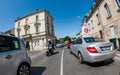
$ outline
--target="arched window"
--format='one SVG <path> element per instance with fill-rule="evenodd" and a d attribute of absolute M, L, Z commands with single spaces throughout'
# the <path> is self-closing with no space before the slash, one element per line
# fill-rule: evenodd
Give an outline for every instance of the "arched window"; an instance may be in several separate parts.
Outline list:
<path fill-rule="evenodd" d="M 47 15 L 47 24 L 49 24 L 49 17 Z"/>
<path fill-rule="evenodd" d="M 28 19 L 25 20 L 26 26 L 28 23 Z"/>
<path fill-rule="evenodd" d="M 20 26 L 20 22 L 18 22 L 18 29 Z"/>
<path fill-rule="evenodd" d="M 115 0 L 118 7 L 119 9 L 120 7 L 120 0 Z"/>
<path fill-rule="evenodd" d="M 29 25 L 25 25 L 24 27 L 25 31 L 25 34 L 29 34 L 30 32 L 30 26 Z"/>
<path fill-rule="evenodd" d="M 39 21 L 39 16 L 37 15 L 36 17 L 36 21 Z"/>
<path fill-rule="evenodd" d="M 104 7 L 106 11 L 108 17 L 112 16 L 111 15 L 111 14 L 108 4 L 105 4 Z"/>
<path fill-rule="evenodd" d="M 38 24 L 36 27 L 36 33 L 39 33 L 40 31 L 40 26 Z"/>
<path fill-rule="evenodd" d="M 25 34 L 28 34 L 29 32 L 28 28 L 25 28 Z"/>

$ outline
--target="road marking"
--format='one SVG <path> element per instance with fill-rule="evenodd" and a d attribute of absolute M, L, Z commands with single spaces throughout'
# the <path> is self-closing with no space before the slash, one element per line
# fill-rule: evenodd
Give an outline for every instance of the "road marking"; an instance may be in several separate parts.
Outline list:
<path fill-rule="evenodd" d="M 60 75 L 63 75 L 63 61 L 64 49 L 62 51 L 61 60 L 61 64 Z"/>

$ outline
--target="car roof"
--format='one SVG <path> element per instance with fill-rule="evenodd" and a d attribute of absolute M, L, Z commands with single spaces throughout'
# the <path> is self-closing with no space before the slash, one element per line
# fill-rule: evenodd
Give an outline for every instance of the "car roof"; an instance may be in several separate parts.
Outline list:
<path fill-rule="evenodd" d="M 0 32 L 0 36 L 12 37 L 19 38 L 17 37 L 12 34 L 1 34 Z"/>
<path fill-rule="evenodd" d="M 89 38 L 95 38 L 93 37 L 79 37 L 76 39 L 82 38 L 80 39 Z"/>

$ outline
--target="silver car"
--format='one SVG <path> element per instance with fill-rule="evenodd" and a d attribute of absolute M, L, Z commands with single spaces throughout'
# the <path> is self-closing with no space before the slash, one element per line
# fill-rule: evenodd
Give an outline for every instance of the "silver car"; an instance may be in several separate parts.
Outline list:
<path fill-rule="evenodd" d="M 92 37 L 82 37 L 84 38 L 79 38 L 75 40 L 74 41 L 70 48 L 70 53 L 72 53 L 76 55 L 77 57 L 78 55 L 79 62 L 82 63 L 85 61 L 88 62 L 93 63 L 107 60 L 108 59 L 113 59 L 115 56 L 115 50 L 112 43 L 108 42 L 102 42 L 104 41 L 101 42 L 97 41 L 96 43 L 96 40 Z"/>
<path fill-rule="evenodd" d="M 25 46 L 23 40 L 20 39 L 16 37 L 10 35 L 0 34 L 0 75 L 30 75 L 30 65 L 31 61 L 29 56 L 27 54 Z"/>
<path fill-rule="evenodd" d="M 64 45 L 60 43 L 59 43 L 55 45 L 57 46 L 55 47 L 60 48 L 64 46 Z"/>

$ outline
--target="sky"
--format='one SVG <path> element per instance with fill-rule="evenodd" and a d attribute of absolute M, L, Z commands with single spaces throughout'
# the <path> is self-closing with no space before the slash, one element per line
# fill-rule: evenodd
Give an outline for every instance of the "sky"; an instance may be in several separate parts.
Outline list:
<path fill-rule="evenodd" d="M 55 36 L 59 37 L 57 38 L 62 38 L 66 36 L 70 36 L 72 37 L 76 35 L 76 34 L 80 32 L 81 28 L 81 24 L 82 20 L 86 14 L 90 9 L 94 0 L 0 0 L 0 32 L 4 32 L 10 29 L 14 28 L 14 21 L 15 21 L 17 17 L 22 16 L 24 16 L 33 12 L 37 9 L 44 9 L 48 10 L 53 17 L 54 18 L 54 22 Z"/>

